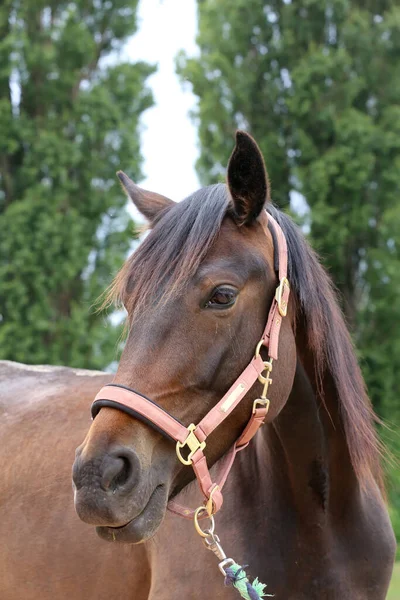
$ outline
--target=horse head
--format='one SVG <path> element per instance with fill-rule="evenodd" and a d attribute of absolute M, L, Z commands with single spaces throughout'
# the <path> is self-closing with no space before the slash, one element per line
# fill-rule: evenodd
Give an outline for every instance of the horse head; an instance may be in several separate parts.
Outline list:
<path fill-rule="evenodd" d="M 227 183 L 205 187 L 179 203 L 139 188 L 122 172 L 119 177 L 128 195 L 150 224 L 150 232 L 122 269 L 114 283 L 114 293 L 120 297 L 127 311 L 129 332 L 114 381 L 116 385 L 128 387 L 151 399 L 186 426 L 200 421 L 219 401 L 251 360 L 262 334 L 278 282 L 274 265 L 274 240 L 268 227 L 269 184 L 262 156 L 257 144 L 248 134 L 238 131 L 235 148 L 228 164 Z M 105 539 L 134 543 L 146 540 L 154 534 L 162 521 L 169 500 L 178 494 L 193 478 L 193 471 L 177 460 L 175 445 L 160 432 L 123 412 L 107 406 L 101 408 L 77 453 L 73 471 L 76 510 L 82 520 L 97 526 L 97 532 Z M 279 359 L 274 366 L 274 384 L 270 394 L 271 403 L 266 422 L 271 421 L 279 414 L 286 402 L 292 386 L 296 364 L 296 349 L 293 328 L 293 307 L 289 304 L 288 317 L 283 320 L 279 340 Z M 209 437 L 205 453 L 210 467 L 221 458 L 240 435 L 249 419 L 254 399 L 261 394 L 262 384 L 257 381 L 240 403 Z"/>

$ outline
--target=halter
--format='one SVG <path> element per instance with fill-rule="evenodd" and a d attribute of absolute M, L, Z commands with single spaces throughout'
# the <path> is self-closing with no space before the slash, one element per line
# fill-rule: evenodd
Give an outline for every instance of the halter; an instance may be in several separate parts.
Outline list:
<path fill-rule="evenodd" d="M 197 425 L 192 423 L 187 427 L 154 402 L 143 395 L 127 387 L 116 384 L 109 384 L 103 387 L 96 396 L 91 408 L 92 415 L 94 419 L 102 407 L 110 407 L 115 408 L 143 421 L 176 443 L 177 458 L 184 464 L 192 466 L 205 500 L 205 505 L 200 507 L 196 511 L 182 506 L 174 500 L 169 501 L 168 510 L 190 519 L 194 516 L 196 529 L 202 536 L 202 531 L 198 524 L 198 516 L 205 512 L 210 516 L 214 514 L 221 508 L 223 500 L 222 490 L 233 464 L 236 454 L 245 448 L 263 424 L 268 411 L 270 402 L 267 396 L 268 388 L 272 381 L 270 377 L 273 360 L 277 360 L 279 339 L 282 320 L 286 315 L 290 290 L 287 274 L 288 257 L 286 240 L 282 230 L 274 218 L 268 214 L 268 226 L 271 232 L 276 250 L 275 257 L 275 269 L 278 273 L 279 283 L 269 311 L 267 322 L 261 340 L 257 345 L 254 357 L 223 397 L 203 418 Z M 204 452 L 208 436 L 225 420 L 253 386 L 257 379 L 264 385 L 261 397 L 253 401 L 252 415 L 241 435 L 222 460 L 218 481 L 213 483 Z M 268 348 L 268 360 L 264 361 L 259 353 L 263 346 Z"/>

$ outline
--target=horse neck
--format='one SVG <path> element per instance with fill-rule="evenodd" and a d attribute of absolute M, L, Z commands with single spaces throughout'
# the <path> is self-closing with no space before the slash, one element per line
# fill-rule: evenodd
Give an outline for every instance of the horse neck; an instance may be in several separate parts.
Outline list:
<path fill-rule="evenodd" d="M 285 473 L 289 480 L 297 510 L 310 515 L 321 510 L 325 513 L 330 508 L 340 508 L 345 502 L 352 490 L 357 491 L 357 482 L 351 464 L 346 440 L 340 418 L 340 406 L 332 375 L 328 372 L 324 373 L 322 383 L 323 389 L 321 395 L 316 378 L 314 357 L 308 348 L 303 330 L 299 326 L 296 335 L 298 358 L 292 391 L 284 408 L 265 433 L 268 438 L 268 445 L 274 447 L 272 455 L 285 464 Z"/>

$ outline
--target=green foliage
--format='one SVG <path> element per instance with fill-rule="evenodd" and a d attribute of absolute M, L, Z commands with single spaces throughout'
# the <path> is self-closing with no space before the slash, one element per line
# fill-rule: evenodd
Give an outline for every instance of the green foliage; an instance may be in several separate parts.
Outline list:
<path fill-rule="evenodd" d="M 116 181 L 115 171 L 123 165 L 135 179 L 140 178 L 140 157 L 138 123 L 142 112 L 152 104 L 152 97 L 144 82 L 154 69 L 143 63 L 130 64 L 117 60 L 117 52 L 127 37 L 135 32 L 137 0 L 76 0 L 72 2 L 36 0 L 32 2 L 6 0 L 0 9 L 0 358 L 33 363 L 65 364 L 82 367 L 103 368 L 114 358 L 120 330 L 94 311 L 91 304 L 105 288 L 126 254 L 132 237 L 132 225 L 125 209 L 125 197 Z"/>
<path fill-rule="evenodd" d="M 273 201 L 284 208 L 288 207 L 292 190 L 304 195 L 309 211 L 307 218 L 311 238 L 341 293 L 345 314 L 354 336 L 371 397 L 379 414 L 396 426 L 400 423 L 400 331 L 400 213 L 399 190 L 400 156 L 400 5 L 394 0 L 363 1 L 359 0 L 221 0 L 202 0 L 199 4 L 199 57 L 189 58 L 182 54 L 178 58 L 178 69 L 183 79 L 190 82 L 199 100 L 194 116 L 199 126 L 201 149 L 198 170 L 203 183 L 217 181 L 223 173 L 232 147 L 232 132 L 237 127 L 247 128 L 255 136 L 265 156 L 272 183 Z M 397 467 L 391 474 L 393 521 L 400 537 L 400 487 Z M 388 441 L 394 452 L 400 444 L 395 434 Z"/>
<path fill-rule="evenodd" d="M 396 563 L 394 567 L 393 575 L 388 593 L 387 600 L 400 600 L 400 563 Z"/>

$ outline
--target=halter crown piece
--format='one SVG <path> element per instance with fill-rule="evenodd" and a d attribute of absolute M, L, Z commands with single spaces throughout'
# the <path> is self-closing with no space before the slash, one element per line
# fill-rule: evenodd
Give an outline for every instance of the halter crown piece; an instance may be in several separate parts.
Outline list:
<path fill-rule="evenodd" d="M 231 559 L 227 558 L 214 531 L 214 522 L 213 515 L 221 508 L 223 501 L 222 490 L 233 464 L 236 454 L 245 448 L 263 424 L 268 412 L 270 402 L 267 396 L 268 388 L 272 381 L 270 377 L 274 360 L 278 359 L 279 336 L 282 322 L 287 313 L 290 287 L 287 277 L 288 256 L 286 239 L 280 226 L 272 216 L 268 213 L 268 225 L 274 241 L 276 270 L 279 278 L 279 284 L 272 302 L 263 334 L 256 348 L 254 357 L 223 397 L 203 418 L 197 425 L 191 424 L 187 427 L 155 403 L 141 394 L 129 388 L 116 384 L 109 384 L 103 387 L 96 396 L 91 408 L 92 417 L 95 418 L 102 407 L 112 407 L 143 421 L 176 443 L 177 458 L 184 464 L 192 466 L 205 500 L 205 504 L 194 510 L 182 506 L 174 500 L 169 500 L 168 509 L 174 513 L 189 519 L 194 518 L 195 530 L 203 537 L 206 547 L 214 552 L 220 561 L 220 569 L 225 576 L 227 584 L 233 584 L 244 598 L 259 598 L 264 596 L 263 585 L 257 581 L 253 583 L 258 589 L 248 583 L 247 591 L 242 593 L 243 580 L 248 581 L 242 568 Z M 264 385 L 262 396 L 254 401 L 250 419 L 241 435 L 222 460 L 220 464 L 218 481 L 213 483 L 204 452 L 208 436 L 225 420 L 253 386 L 257 379 Z M 210 517 L 212 527 L 203 531 L 200 526 L 199 519 Z M 262 347 L 268 348 L 268 361 L 263 360 L 260 353 Z M 236 575 L 242 573 L 241 577 Z"/>

